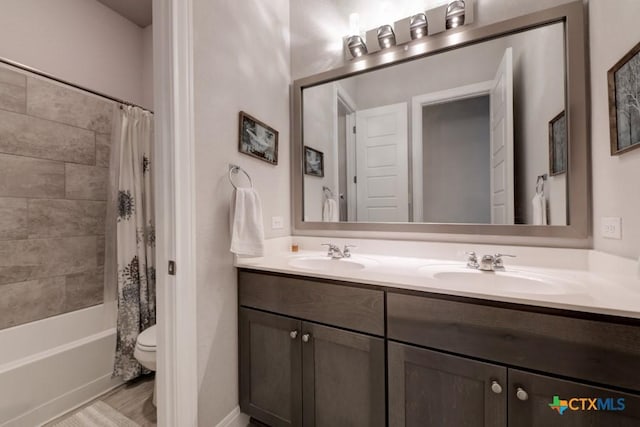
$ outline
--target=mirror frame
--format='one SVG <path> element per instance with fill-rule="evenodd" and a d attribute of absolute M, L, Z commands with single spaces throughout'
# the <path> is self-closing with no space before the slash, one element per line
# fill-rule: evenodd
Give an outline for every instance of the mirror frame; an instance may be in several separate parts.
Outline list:
<path fill-rule="evenodd" d="M 588 36 L 586 31 L 584 6 L 581 0 L 488 25 L 475 28 L 460 28 L 417 40 L 356 59 L 339 68 L 294 81 L 292 98 L 293 106 L 291 175 L 293 193 L 292 208 L 293 226 L 292 235 L 329 235 L 339 237 L 381 237 L 390 232 L 411 234 L 406 238 L 453 241 L 460 240 L 463 234 L 465 243 L 469 241 L 566 247 L 591 247 L 590 133 L 589 98 L 587 90 L 588 62 L 587 54 Z M 568 141 L 567 190 L 567 217 L 569 226 L 539 226 L 522 224 L 508 225 L 433 223 L 314 222 L 303 222 L 304 208 L 303 204 L 304 196 L 302 113 L 303 102 L 302 91 L 307 88 L 482 42 L 558 22 L 565 23 L 565 87 Z M 414 234 L 423 232 L 423 237 Z"/>

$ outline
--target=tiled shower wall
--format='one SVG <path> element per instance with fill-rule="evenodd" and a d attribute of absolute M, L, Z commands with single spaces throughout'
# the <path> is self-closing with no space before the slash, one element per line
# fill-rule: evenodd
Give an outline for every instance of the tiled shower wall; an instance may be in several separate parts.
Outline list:
<path fill-rule="evenodd" d="M 0 65 L 0 329 L 99 304 L 103 301 L 103 281 L 105 220 L 111 128 L 114 102 L 38 77 Z"/>

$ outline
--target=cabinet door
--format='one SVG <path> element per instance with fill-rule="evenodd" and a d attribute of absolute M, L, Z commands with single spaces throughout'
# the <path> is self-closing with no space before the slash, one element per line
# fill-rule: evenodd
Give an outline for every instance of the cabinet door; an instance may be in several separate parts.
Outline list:
<path fill-rule="evenodd" d="M 509 426 L 516 427 L 547 427 L 552 426 L 575 427 L 635 427 L 640 426 L 640 396 L 616 392 L 611 390 L 511 369 L 508 374 L 509 378 L 509 392 L 508 397 L 509 415 Z M 577 399 L 602 399 L 601 403 L 591 400 L 574 400 Z M 602 405 L 600 410 L 594 410 L 598 405 Z"/>
<path fill-rule="evenodd" d="M 240 307 L 240 338 L 239 342 L 240 364 L 240 405 L 243 412 L 273 427 L 302 425 L 301 378 L 301 358 L 300 321 L 283 316 L 279 316 Z"/>
<path fill-rule="evenodd" d="M 385 409 L 385 361 L 384 340 L 377 338 L 311 323 L 303 322 L 302 348 L 303 356 L 303 410 L 305 427 L 369 427 L 384 426 L 386 422 Z"/>
<path fill-rule="evenodd" d="M 389 341 L 388 347 L 389 369 L 389 426 L 394 427 L 414 426 L 425 427 L 506 427 L 506 393 L 507 375 L 506 368 L 465 358 Z"/>

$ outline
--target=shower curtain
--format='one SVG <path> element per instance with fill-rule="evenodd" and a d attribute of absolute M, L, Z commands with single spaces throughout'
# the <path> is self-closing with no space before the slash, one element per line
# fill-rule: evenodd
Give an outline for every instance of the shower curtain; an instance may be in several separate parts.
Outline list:
<path fill-rule="evenodd" d="M 114 376 L 119 376 L 126 381 L 134 378 L 145 372 L 134 356 L 137 334 L 156 323 L 155 260 L 155 230 L 154 226 L 152 165 L 153 121 L 153 114 L 138 107 L 122 106 L 117 115 L 115 133 L 113 140 L 114 160 L 118 160 L 117 199 L 116 249 L 117 267 L 117 338 Z"/>

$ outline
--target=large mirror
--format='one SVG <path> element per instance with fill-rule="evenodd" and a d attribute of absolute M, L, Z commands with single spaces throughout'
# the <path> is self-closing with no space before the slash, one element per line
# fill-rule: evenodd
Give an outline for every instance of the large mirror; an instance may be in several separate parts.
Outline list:
<path fill-rule="evenodd" d="M 585 92 L 583 6 L 578 2 L 486 27 L 447 33 L 363 58 L 337 70 L 295 82 L 294 129 L 298 137 L 294 149 L 294 181 L 297 229 L 391 230 L 460 233 L 473 233 L 562 237 L 588 237 L 587 138 Z"/>

